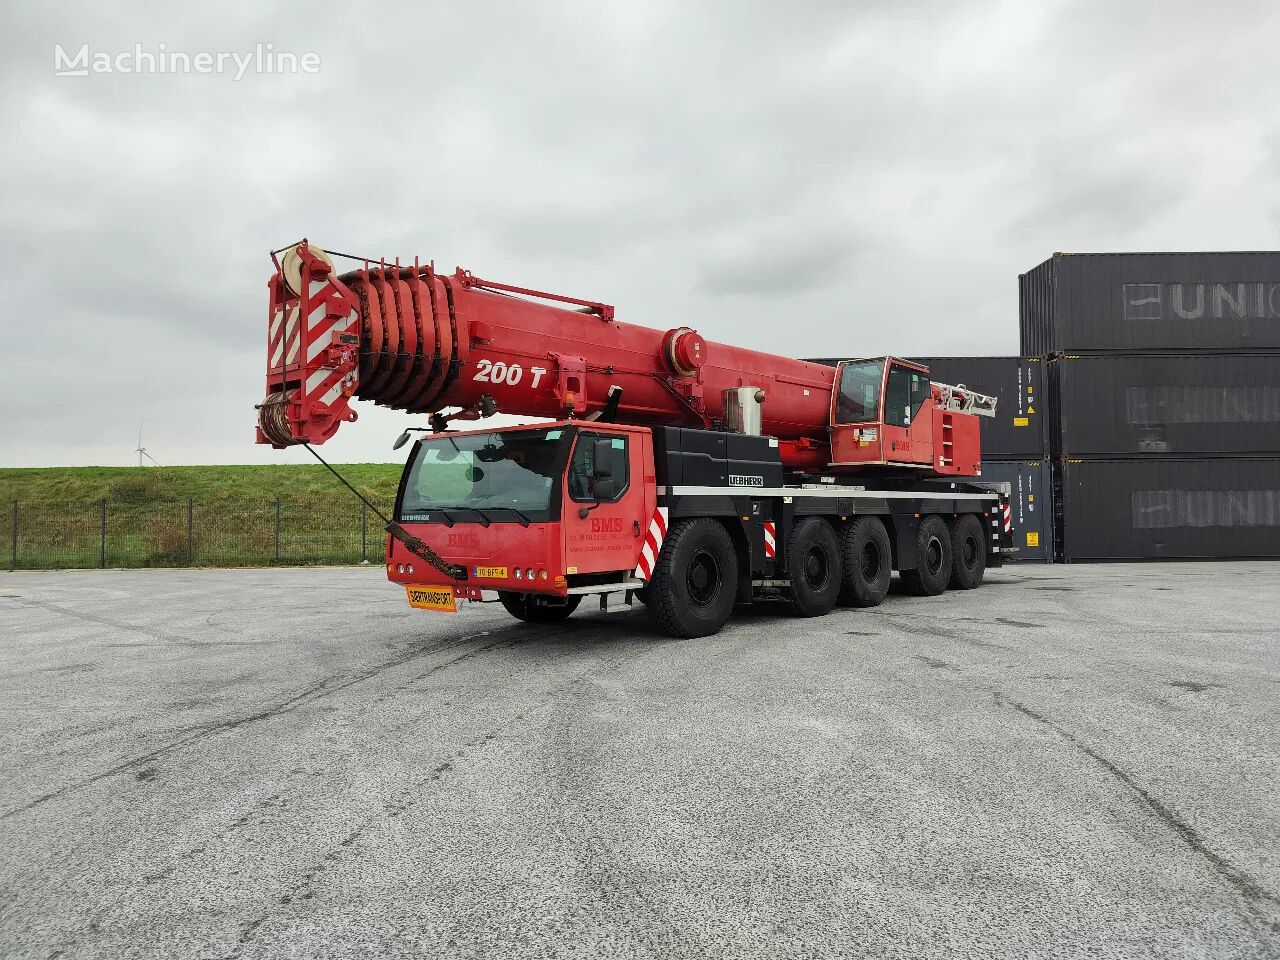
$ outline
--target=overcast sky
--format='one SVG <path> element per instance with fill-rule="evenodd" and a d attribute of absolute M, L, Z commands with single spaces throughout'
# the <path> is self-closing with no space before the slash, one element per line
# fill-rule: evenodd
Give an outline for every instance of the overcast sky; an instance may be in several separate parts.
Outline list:
<path fill-rule="evenodd" d="M 305 234 L 331 249 L 465 266 L 479 275 L 617 304 L 619 319 L 663 328 L 690 324 L 708 338 L 794 355 L 993 354 L 1017 352 L 1017 275 L 1059 250 L 1273 249 L 1280 245 L 1280 16 L 1274 3 L 461 3 L 369 6 L 312 1 L 294 6 L 195 4 L 6 4 L 0 16 L 0 281 L 7 398 L 0 422 L 0 465 L 131 464 L 141 416 L 147 447 L 161 464 L 303 461 L 307 454 L 253 445 L 254 405 L 264 394 L 267 251 Z M 247 54 L 260 42 L 320 60 L 316 73 L 55 76 L 55 46 L 112 55 L 134 49 Z M 362 417 L 324 448 L 339 461 L 396 459 L 389 444 L 408 418 L 358 403 Z"/>

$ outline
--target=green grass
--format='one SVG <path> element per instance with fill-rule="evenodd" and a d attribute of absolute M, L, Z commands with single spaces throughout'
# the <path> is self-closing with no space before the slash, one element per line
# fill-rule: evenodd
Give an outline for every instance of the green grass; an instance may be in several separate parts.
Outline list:
<path fill-rule="evenodd" d="M 13 565 L 12 502 L 18 502 L 17 566 L 24 569 L 100 566 L 105 539 L 106 566 L 241 565 L 359 562 L 363 556 L 380 563 L 383 537 L 380 521 L 371 513 L 363 517 L 360 502 L 319 464 L 173 467 L 1 468 L 0 482 L 0 567 Z M 347 464 L 336 469 L 385 513 L 390 513 L 402 468 L 401 464 Z M 106 538 L 101 503 L 106 500 Z"/>
<path fill-rule="evenodd" d="M 131 501 L 164 499 L 195 500 L 271 499 L 301 496 L 346 499 L 353 497 L 321 464 L 309 465 L 245 465 L 241 466 L 0 468 L 0 503 L 19 501 Z M 334 465 L 359 490 L 384 502 L 393 501 L 402 469 L 399 463 Z"/>

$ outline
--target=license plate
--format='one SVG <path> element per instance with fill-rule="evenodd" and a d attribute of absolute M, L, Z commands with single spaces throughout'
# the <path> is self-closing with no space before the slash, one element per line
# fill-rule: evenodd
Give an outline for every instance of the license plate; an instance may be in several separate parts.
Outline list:
<path fill-rule="evenodd" d="M 473 569 L 473 574 L 476 578 L 505 579 L 508 575 L 506 566 L 475 566 Z"/>
<path fill-rule="evenodd" d="M 411 606 L 420 609 L 454 613 L 457 609 L 453 588 L 406 585 L 406 590 L 408 601 Z"/>

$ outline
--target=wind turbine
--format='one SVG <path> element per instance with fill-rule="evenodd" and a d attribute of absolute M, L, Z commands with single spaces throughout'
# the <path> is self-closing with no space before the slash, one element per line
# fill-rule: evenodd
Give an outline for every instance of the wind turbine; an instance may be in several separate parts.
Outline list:
<path fill-rule="evenodd" d="M 137 451 L 139 458 L 139 467 L 143 467 L 143 457 L 150 461 L 158 467 L 158 463 L 142 445 L 142 438 L 143 418 L 140 418 Z"/>

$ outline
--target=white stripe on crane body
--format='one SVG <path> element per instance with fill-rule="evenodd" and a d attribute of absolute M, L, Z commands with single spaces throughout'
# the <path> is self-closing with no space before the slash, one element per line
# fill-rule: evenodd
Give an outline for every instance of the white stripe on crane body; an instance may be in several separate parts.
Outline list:
<path fill-rule="evenodd" d="M 773 487 L 759 488 L 716 486 L 676 486 L 658 489 L 659 496 L 748 496 L 754 498 L 779 496 L 793 498 L 817 497 L 826 498 L 956 500 L 997 500 L 999 496 L 996 492 L 976 493 L 941 491 L 897 491 L 849 488 L 824 485 L 824 488 L 808 487 Z"/>
<path fill-rule="evenodd" d="M 335 401 L 342 392 L 344 385 L 343 381 L 340 379 L 333 384 L 319 399 L 322 404 L 330 405 Z"/>
<path fill-rule="evenodd" d="M 307 362 L 309 363 L 315 360 L 317 356 L 331 345 L 333 341 L 334 335 L 337 330 L 337 326 L 335 324 L 312 340 L 308 347 L 307 354 Z"/>
<path fill-rule="evenodd" d="M 635 578 L 646 581 L 650 580 L 667 531 L 668 521 L 668 511 L 666 507 L 657 507 L 653 513 L 646 534 L 639 561 L 634 573 Z"/>
<path fill-rule="evenodd" d="M 279 366 L 286 344 L 294 334 L 297 324 L 298 307 L 296 303 L 290 310 L 288 315 L 284 322 L 282 336 L 275 342 L 270 365 L 274 368 Z"/>

